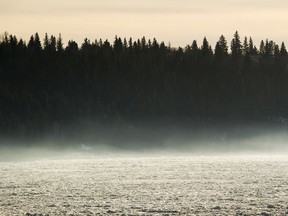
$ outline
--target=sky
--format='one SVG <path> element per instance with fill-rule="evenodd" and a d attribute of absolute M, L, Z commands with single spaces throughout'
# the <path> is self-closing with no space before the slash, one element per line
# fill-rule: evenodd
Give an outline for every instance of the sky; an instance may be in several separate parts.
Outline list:
<path fill-rule="evenodd" d="M 163 41 L 167 44 L 170 43 L 172 47 L 185 46 L 192 43 L 195 38 L 200 45 L 205 35 L 213 47 L 222 33 L 229 42 L 237 29 L 242 40 L 246 36 L 251 36 L 258 47 L 261 39 L 270 39 L 279 44 L 283 41 L 288 44 L 288 0 L 216 0 L 113 0 L 44 0 L 8 0 L 10 1 L 0 0 L 0 34 L 7 32 L 28 41 L 31 35 L 38 32 L 43 41 L 45 32 L 58 36 L 60 32 L 65 43 L 72 39 L 81 44 L 86 37 L 92 41 L 99 38 L 106 39 L 112 42 L 116 35 L 122 38 L 127 37 L 131 37 L 135 40 L 144 36 L 148 39 L 153 39 L 154 37 L 159 41 Z"/>

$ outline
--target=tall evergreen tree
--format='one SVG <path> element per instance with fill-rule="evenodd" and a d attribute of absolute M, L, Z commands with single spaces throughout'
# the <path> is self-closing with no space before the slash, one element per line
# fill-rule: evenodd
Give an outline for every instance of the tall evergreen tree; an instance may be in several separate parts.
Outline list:
<path fill-rule="evenodd" d="M 210 45 L 209 45 L 208 41 L 206 37 L 204 37 L 202 46 L 201 47 L 201 51 L 200 49 L 201 55 L 201 56 L 205 58 L 206 57 L 210 57 L 213 53 L 213 52 Z"/>
<path fill-rule="evenodd" d="M 62 52 L 63 50 L 63 46 L 62 37 L 60 33 L 57 39 L 57 43 L 56 47 L 57 51 Z"/>
<path fill-rule="evenodd" d="M 274 50 L 273 53 L 274 57 L 279 57 L 280 55 L 280 50 L 279 45 L 275 44 L 274 46 Z"/>
<path fill-rule="evenodd" d="M 37 52 L 40 52 L 42 49 L 40 38 L 38 33 L 35 33 L 35 35 L 34 39 L 35 45 Z"/>
<path fill-rule="evenodd" d="M 242 54 L 242 45 L 240 39 L 240 37 L 237 30 L 234 35 L 234 37 L 231 42 L 231 53 L 233 58 L 236 59 L 240 58 Z"/>
<path fill-rule="evenodd" d="M 265 56 L 265 45 L 263 40 L 261 40 L 259 50 L 259 54 L 263 56 L 264 54 Z"/>
<path fill-rule="evenodd" d="M 57 42 L 56 41 L 56 37 L 52 35 L 50 37 L 49 44 L 51 51 L 55 52 L 56 50 L 56 46 Z"/>
<path fill-rule="evenodd" d="M 33 35 L 31 36 L 29 41 L 28 43 L 28 47 L 29 53 L 34 54 L 39 54 L 42 50 L 41 42 L 39 36 L 37 32 L 33 37 Z"/>
<path fill-rule="evenodd" d="M 191 53 L 194 58 L 198 58 L 197 57 L 199 53 L 199 49 L 197 43 L 197 41 L 195 40 L 193 40 L 191 48 Z"/>
<path fill-rule="evenodd" d="M 225 58 L 223 57 L 228 56 L 228 49 L 227 42 L 224 36 L 222 35 L 221 35 L 217 43 L 216 42 L 215 51 L 215 58 L 219 60 L 220 59 Z"/>
<path fill-rule="evenodd" d="M 123 46 L 125 50 L 129 47 L 128 46 L 127 39 L 125 37 L 123 41 Z"/>
<path fill-rule="evenodd" d="M 252 39 L 250 36 L 249 41 L 249 43 L 248 47 L 249 45 L 248 51 L 249 49 L 249 54 L 252 55 L 257 55 L 258 52 L 256 47 L 255 47 Z"/>
<path fill-rule="evenodd" d="M 273 56 L 274 46 L 274 42 L 270 40 L 270 41 L 267 39 L 266 38 L 264 49 L 264 55 L 267 57 L 271 57 Z"/>
<path fill-rule="evenodd" d="M 245 35 L 243 45 L 243 55 L 248 55 L 249 53 L 249 48 L 248 39 Z"/>
<path fill-rule="evenodd" d="M 221 35 L 218 42 L 219 42 L 219 45 L 224 55 L 228 55 L 228 48 L 226 38 L 222 35 Z"/>
<path fill-rule="evenodd" d="M 49 48 L 50 43 L 49 38 L 47 33 L 45 33 L 45 36 L 43 42 L 44 49 L 46 52 Z"/>
<path fill-rule="evenodd" d="M 119 36 L 119 39 L 116 35 L 115 38 L 113 46 L 114 48 L 117 52 L 122 51 L 123 47 L 123 43 L 121 38 Z"/>
<path fill-rule="evenodd" d="M 159 45 L 156 39 L 157 38 L 153 38 L 153 40 L 152 44 L 153 48 L 159 48 Z"/>
<path fill-rule="evenodd" d="M 141 39 L 141 48 L 144 49 L 147 47 L 146 40 L 145 36 L 144 35 Z"/>
<path fill-rule="evenodd" d="M 281 56 L 286 57 L 287 56 L 287 52 L 286 47 L 284 42 L 281 43 L 280 54 Z"/>

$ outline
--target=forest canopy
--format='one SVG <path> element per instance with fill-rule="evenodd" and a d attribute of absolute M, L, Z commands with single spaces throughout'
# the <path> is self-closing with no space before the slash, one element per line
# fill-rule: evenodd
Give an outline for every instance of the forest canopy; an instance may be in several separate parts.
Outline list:
<path fill-rule="evenodd" d="M 232 121 L 236 119 L 262 121 L 269 121 L 276 118 L 288 116 L 288 59 L 287 52 L 284 42 L 279 45 L 270 39 L 262 40 L 259 47 L 255 46 L 251 37 L 240 38 L 240 34 L 236 31 L 230 44 L 222 34 L 215 47 L 211 47 L 206 37 L 200 42 L 194 40 L 185 47 L 173 48 L 163 42 L 158 42 L 156 38 L 151 39 L 141 38 L 136 40 L 117 37 L 112 42 L 100 39 L 92 41 L 86 38 L 81 45 L 71 39 L 64 47 L 61 35 L 56 36 L 46 34 L 42 40 L 36 32 L 27 42 L 5 32 L 0 39 L 0 136 L 6 136 L 11 135 L 20 137 L 44 133 L 48 131 L 57 133 L 63 132 L 73 124 L 78 124 L 82 121 L 119 123 L 124 122 L 135 122 L 160 119 L 164 122 L 183 121 L 193 122 L 200 121 Z"/>

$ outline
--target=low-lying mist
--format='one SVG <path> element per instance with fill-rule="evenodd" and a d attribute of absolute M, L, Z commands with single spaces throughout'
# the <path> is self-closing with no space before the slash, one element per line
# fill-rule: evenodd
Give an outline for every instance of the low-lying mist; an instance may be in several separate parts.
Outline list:
<path fill-rule="evenodd" d="M 23 160 L 46 159 L 54 159 L 98 157 L 116 157 L 142 155 L 156 155 L 160 156 L 173 155 L 177 155 L 228 154 L 260 154 L 284 153 L 288 152 L 288 144 L 287 146 L 288 134 L 285 128 L 271 128 L 258 125 L 229 125 L 214 127 L 197 127 L 177 126 L 173 125 L 167 126 L 151 125 L 147 126 L 131 125 L 106 127 L 93 129 L 93 127 L 83 128 L 70 134 L 59 136 L 50 135 L 40 139 L 21 140 L 3 139 L 0 146 L 0 160 Z"/>

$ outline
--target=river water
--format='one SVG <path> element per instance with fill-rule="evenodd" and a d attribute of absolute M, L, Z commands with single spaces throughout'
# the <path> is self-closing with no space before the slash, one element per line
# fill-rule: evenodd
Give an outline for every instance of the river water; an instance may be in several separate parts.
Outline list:
<path fill-rule="evenodd" d="M 0 215 L 114 215 L 246 215 L 288 215 L 288 155 L 237 155 L 215 156 L 211 155 L 201 156 L 192 155 L 180 156 L 143 156 L 139 155 L 131 156 L 114 156 L 108 157 L 89 156 L 76 159 L 51 159 L 28 161 L 0 162 Z"/>

